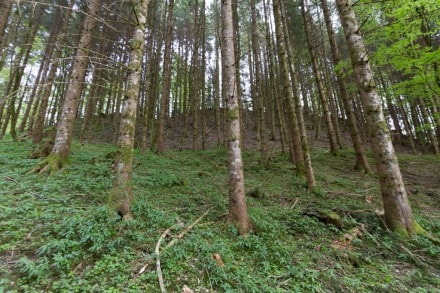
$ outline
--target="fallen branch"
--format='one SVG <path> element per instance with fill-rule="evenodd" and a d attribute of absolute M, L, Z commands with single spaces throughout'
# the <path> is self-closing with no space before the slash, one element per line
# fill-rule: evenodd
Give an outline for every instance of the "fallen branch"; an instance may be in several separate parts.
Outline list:
<path fill-rule="evenodd" d="M 208 214 L 208 212 L 212 210 L 212 208 L 208 210 L 191 224 L 174 239 L 165 246 L 163 250 L 164 251 L 173 245 L 180 239 L 184 237 L 197 223 L 201 221 L 202 218 Z M 139 271 L 135 276 L 135 278 L 140 277 L 138 276 L 145 272 L 146 268 L 151 264 L 152 258 L 149 258 L 145 264 Z M 182 224 L 178 224 L 168 229 L 164 233 L 172 229 L 173 227 L 181 225 Z M 159 240 L 162 241 L 161 237 Z"/>
<path fill-rule="evenodd" d="M 23 184 L 17 180 L 11 177 L 5 175 L 4 180 L 9 181 L 15 183 L 21 187 L 24 188 Z M 43 197 L 42 195 L 38 194 L 38 193 L 31 190 L 27 190 L 24 192 L 27 192 L 33 196 L 39 199 L 42 199 Z"/>
<path fill-rule="evenodd" d="M 175 244 L 178 240 L 182 238 L 205 216 L 212 210 L 212 208 L 208 210 L 198 218 L 183 231 L 175 238 L 166 245 L 165 249 L 167 249 Z"/>
<path fill-rule="evenodd" d="M 299 198 L 296 198 L 294 202 L 290 208 L 292 210 L 297 204 L 299 200 Z"/>
<path fill-rule="evenodd" d="M 171 229 L 172 228 L 167 228 L 169 229 L 165 230 L 157 242 L 155 249 L 156 259 L 156 269 L 158 277 L 158 279 L 160 287 L 162 293 L 165 293 L 166 291 L 163 279 L 163 276 L 161 268 L 160 259 L 160 245 L 163 239 L 170 233 Z"/>

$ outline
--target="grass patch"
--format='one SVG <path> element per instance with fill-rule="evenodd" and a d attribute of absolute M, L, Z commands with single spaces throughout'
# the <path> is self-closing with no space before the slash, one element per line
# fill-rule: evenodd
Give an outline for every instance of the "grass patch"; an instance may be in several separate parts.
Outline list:
<path fill-rule="evenodd" d="M 133 184 L 135 200 L 132 209 L 135 219 L 124 223 L 110 217 L 106 205 L 112 177 L 110 154 L 114 146 L 101 144 L 73 144 L 70 164 L 62 171 L 51 176 L 28 174 L 37 161 L 28 159 L 33 147 L 29 142 L 14 143 L 2 141 L 0 145 L 0 199 L 0 291 L 104 291 L 157 292 L 159 288 L 154 262 L 154 248 L 159 237 L 168 228 L 180 222 L 188 226 L 207 210 L 212 209 L 185 237 L 160 255 L 166 288 L 171 292 L 180 292 L 185 284 L 196 292 L 204 291 L 231 292 L 412 291 L 436 291 L 440 285 L 440 248 L 424 238 L 405 240 L 387 231 L 373 211 L 382 207 L 376 178 L 352 171 L 353 155 L 352 150 L 342 150 L 338 158 L 323 150 L 314 150 L 312 156 L 318 187 L 313 194 L 306 190 L 304 181 L 294 177 L 294 170 L 283 154 L 273 157 L 268 170 L 260 166 L 258 153 L 244 152 L 246 190 L 258 190 L 260 196 L 249 196 L 247 200 L 254 231 L 247 238 L 239 237 L 234 227 L 224 222 L 228 201 L 227 155 L 224 149 L 201 151 L 170 151 L 161 156 L 152 153 L 142 154 L 135 150 Z M 418 222 L 440 238 L 440 216 L 436 183 L 408 176 L 404 178 L 413 192 L 410 198 Z M 439 168 L 439 158 L 432 156 L 405 156 L 401 160 L 403 173 L 418 174 L 422 177 Z M 342 229 L 322 222 L 307 212 L 315 209 L 334 211 L 342 218 Z M 348 242 L 344 240 L 347 233 L 361 231 Z M 225 265 L 220 267 L 213 257 L 219 253 Z M 147 262 L 151 263 L 141 275 L 136 275 Z M 170 234 L 177 235 L 183 229 L 177 228 Z"/>

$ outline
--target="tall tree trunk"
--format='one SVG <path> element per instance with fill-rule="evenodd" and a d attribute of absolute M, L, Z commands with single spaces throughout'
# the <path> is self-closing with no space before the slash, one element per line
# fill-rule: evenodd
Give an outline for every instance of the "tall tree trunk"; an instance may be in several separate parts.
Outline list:
<path fill-rule="evenodd" d="M 0 134 L 0 141 L 6 132 L 7 127 L 9 123 L 14 124 L 18 114 L 15 107 L 16 101 L 19 94 L 20 87 L 26 66 L 27 66 L 29 60 L 33 42 L 34 42 L 36 35 L 40 26 L 40 20 L 45 10 L 39 7 L 29 24 L 29 29 L 26 34 L 19 52 L 15 58 L 14 65 L 14 73 L 11 75 L 6 95 L 10 99 L 9 102 L 5 119 L 4 119 Z M 14 141 L 18 140 L 16 132 L 15 125 L 10 126 L 10 132 L 11 136 Z"/>
<path fill-rule="evenodd" d="M 258 37 L 257 20 L 257 16 L 255 4 L 255 0 L 250 0 L 251 18 L 251 24 L 252 46 L 253 63 L 255 67 L 255 90 L 253 99 L 255 99 L 257 104 L 256 111 L 258 122 L 258 135 L 260 142 L 260 152 L 262 165 L 267 169 L 269 165 L 268 146 L 266 131 L 266 114 L 264 104 L 263 85 L 261 74 L 262 76 L 260 65 L 261 64 L 260 57 L 260 49 Z"/>
<path fill-rule="evenodd" d="M 96 25 L 97 17 L 101 4 L 100 0 L 90 0 L 88 3 L 88 10 L 84 21 L 76 55 L 73 59 L 73 67 L 65 95 L 64 102 L 62 109 L 61 118 L 58 123 L 54 146 L 50 155 L 36 166 L 32 171 L 42 173 L 48 171 L 53 172 L 62 168 L 69 158 L 74 122 L 77 110 L 80 100 L 87 67 L 89 63 L 89 49 L 92 39 L 92 31 Z"/>
<path fill-rule="evenodd" d="M 372 149 L 374 154 L 385 212 L 385 218 L 387 226 L 394 231 L 404 236 L 413 235 L 420 233 L 427 233 L 415 222 L 404 185 L 398 162 L 384 116 L 380 98 L 377 92 L 367 52 L 361 36 L 359 32 L 359 28 L 353 8 L 351 0 L 336 0 L 337 6 L 347 42 L 354 71 L 357 86 L 360 92 L 362 104 L 366 114 L 371 138 Z"/>
<path fill-rule="evenodd" d="M 146 67 L 145 78 L 145 102 L 143 111 L 144 115 L 142 123 L 141 142 L 140 144 L 142 152 L 146 152 L 148 141 L 148 134 L 150 126 L 150 117 L 151 119 L 150 110 L 151 100 L 154 98 L 151 91 L 153 82 L 153 68 L 152 63 L 153 57 L 154 43 L 153 32 L 155 28 L 154 26 L 156 22 L 156 10 L 157 0 L 152 0 L 150 3 L 150 8 L 148 12 L 148 34 L 146 37 L 146 46 L 145 52 L 146 58 L 150 64 Z"/>
<path fill-rule="evenodd" d="M 199 111 L 199 102 L 200 98 L 199 93 L 199 57 L 200 35 L 200 26 L 199 21 L 200 17 L 199 12 L 199 5 L 198 0 L 194 0 L 194 42 L 192 59 L 191 64 L 191 93 L 190 102 L 191 100 L 190 108 L 191 112 L 192 136 L 192 149 L 195 150 L 199 149 L 199 123 L 198 119 Z"/>
<path fill-rule="evenodd" d="M 169 104 L 169 100 L 171 85 L 171 76 L 172 54 L 172 50 L 171 46 L 173 37 L 173 24 L 172 20 L 173 18 L 174 0 L 168 0 L 168 12 L 166 28 L 166 32 L 165 49 L 164 53 L 162 85 L 161 96 L 160 109 L 158 123 L 156 151 L 158 153 L 163 153 L 164 149 L 164 129 L 166 121 Z"/>
<path fill-rule="evenodd" d="M 238 4 L 239 0 L 232 0 L 233 28 L 234 39 L 235 53 L 235 68 L 236 74 L 235 79 L 236 77 L 237 96 L 239 109 L 240 121 L 240 145 L 242 150 L 245 149 L 244 138 L 245 129 L 244 120 L 244 113 L 242 97 L 242 91 L 240 70 L 241 56 L 241 48 L 240 27 L 239 6 Z"/>
<path fill-rule="evenodd" d="M 2 40 L 5 35 L 5 30 L 8 19 L 14 0 L 2 0 L 0 3 L 0 45 Z M 0 47 L 0 54 L 3 48 Z M 1 71 L 1 67 L 0 69 Z"/>
<path fill-rule="evenodd" d="M 322 107 L 324 118 L 326 125 L 328 137 L 330 144 L 330 153 L 334 154 L 334 155 L 338 154 L 338 146 L 336 138 L 335 130 L 332 119 L 327 94 L 324 87 L 322 79 L 322 74 L 318 66 L 317 53 L 316 55 L 317 50 L 315 42 L 312 42 L 312 37 L 315 37 L 312 32 L 311 26 L 313 25 L 311 16 L 309 12 L 305 10 L 304 2 L 302 2 L 302 13 L 304 21 L 304 26 L 308 48 L 310 55 L 312 63 L 313 72 L 319 95 Z"/>
<path fill-rule="evenodd" d="M 438 142 L 431 122 L 432 120 L 428 112 L 425 104 L 423 98 L 419 97 L 418 99 L 419 103 L 419 106 L 423 120 L 429 140 L 432 147 L 435 155 L 440 155 L 440 152 Z"/>
<path fill-rule="evenodd" d="M 306 176 L 306 172 L 300 132 L 296 112 L 294 105 L 294 100 L 292 87 L 289 75 L 288 60 L 286 44 L 283 34 L 280 5 L 279 0 L 273 0 L 273 8 L 275 19 L 276 36 L 278 43 L 278 51 L 281 73 L 282 85 L 283 83 L 285 94 L 285 106 L 287 107 L 290 130 L 290 137 L 291 137 L 296 167 L 296 172 L 297 176 L 302 177 Z"/>
<path fill-rule="evenodd" d="M 206 5 L 205 0 L 203 0 L 201 10 L 201 19 L 200 23 L 201 27 L 201 39 L 202 53 L 201 51 L 202 56 L 200 65 L 201 69 L 199 73 L 199 77 L 201 86 L 201 95 L 202 103 L 201 107 L 202 109 L 201 113 L 202 139 L 202 150 L 206 150 L 207 138 L 207 123 L 206 118 L 207 114 L 206 87 L 206 81 L 205 77 L 206 71 L 206 41 Z"/>
<path fill-rule="evenodd" d="M 298 128 L 300 133 L 301 147 L 303 154 L 305 170 L 307 181 L 307 185 L 310 190 L 316 187 L 316 184 L 309 149 L 307 136 L 304 119 L 302 106 L 300 96 L 299 84 L 298 79 L 298 75 L 296 69 L 294 58 L 294 54 L 293 43 L 294 43 L 293 36 L 290 35 L 287 30 L 287 17 L 283 2 L 281 0 L 280 3 L 281 12 L 283 17 L 283 28 L 285 40 L 286 40 L 287 54 L 288 59 L 290 60 L 291 66 L 289 66 L 291 79 L 291 82 L 298 124 Z"/>
<path fill-rule="evenodd" d="M 359 170 L 363 170 L 367 173 L 371 173 L 371 169 L 367 160 L 360 135 L 352 105 L 350 98 L 348 94 L 347 86 L 342 70 L 336 70 L 337 80 L 340 97 L 343 101 L 345 112 L 347 116 L 349 130 L 353 146 L 356 156 L 354 169 Z M 334 32 L 331 21 L 331 18 L 327 3 L 327 0 L 321 0 L 327 32 L 329 38 L 332 60 L 335 68 L 338 68 L 341 60 Z"/>
<path fill-rule="evenodd" d="M 36 95 L 41 93 L 41 87 L 44 87 L 46 72 L 49 67 L 50 62 L 48 61 L 52 59 L 53 53 L 55 50 L 55 41 L 60 31 L 58 26 L 51 30 L 50 35 L 48 38 L 45 50 L 42 56 L 42 61 L 36 78 L 34 84 L 25 112 L 22 118 L 22 121 L 19 127 L 19 132 L 23 132 L 25 128 L 30 114 L 33 107 L 34 99 Z M 61 13 L 59 9 L 57 12 L 57 19 L 61 21 L 60 17 Z M 38 101 L 41 99 L 37 99 Z"/>
<path fill-rule="evenodd" d="M 133 217 L 129 207 L 133 197 L 132 190 L 132 168 L 135 128 L 137 106 L 140 84 L 140 75 L 144 46 L 144 36 L 148 7 L 148 0 L 138 0 L 133 2 L 135 15 L 137 22 L 133 35 L 133 39 L 131 45 L 132 50 L 128 67 L 129 73 L 127 80 L 127 87 L 123 102 L 123 107 L 118 140 L 116 156 L 113 164 L 114 176 L 109 201 L 110 207 L 125 220 L 131 219 Z"/>
<path fill-rule="evenodd" d="M 234 38 L 232 8 L 232 0 L 222 0 L 222 23 L 223 27 L 222 34 L 222 63 L 223 79 L 227 111 L 228 136 L 227 140 L 228 146 L 229 182 L 229 211 L 228 220 L 236 226 L 240 234 L 244 235 L 248 233 L 250 229 L 250 224 L 247 212 L 244 185 L 243 165 L 240 144 L 240 121 L 239 108 L 237 94 L 236 79 Z"/>

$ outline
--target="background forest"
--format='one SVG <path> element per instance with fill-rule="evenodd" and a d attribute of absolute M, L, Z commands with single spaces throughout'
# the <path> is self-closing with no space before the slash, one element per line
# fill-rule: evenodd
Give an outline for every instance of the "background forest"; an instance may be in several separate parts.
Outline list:
<path fill-rule="evenodd" d="M 0 1 L 0 209 L 0 292 L 64 291 L 195 292 L 409 291 L 432 292 L 440 289 L 440 156 L 440 3 L 436 0 L 397 1 L 257 0 L 139 0 L 127 1 L 87 0 Z"/>

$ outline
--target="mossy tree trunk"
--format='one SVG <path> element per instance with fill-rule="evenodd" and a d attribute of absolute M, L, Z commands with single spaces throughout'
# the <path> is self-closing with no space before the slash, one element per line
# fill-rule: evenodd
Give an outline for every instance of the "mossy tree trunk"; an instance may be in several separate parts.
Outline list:
<path fill-rule="evenodd" d="M 148 7 L 148 0 L 138 0 L 133 2 L 135 17 L 137 21 L 131 45 L 132 50 L 128 67 L 129 73 L 127 80 L 127 87 L 123 102 L 117 150 L 114 162 L 114 177 L 112 183 L 112 188 L 109 199 L 109 207 L 113 210 L 125 220 L 131 219 L 132 215 L 130 209 L 130 205 L 133 197 L 132 190 L 132 166 L 137 106 L 140 84 L 141 68 L 143 57 L 145 28 L 146 24 Z"/>
<path fill-rule="evenodd" d="M 58 123 L 54 146 L 50 155 L 36 166 L 33 171 L 41 173 L 48 171 L 51 172 L 56 171 L 62 168 L 69 158 L 74 122 L 80 100 L 86 74 L 86 70 L 89 63 L 89 50 L 92 40 L 92 30 L 96 27 L 98 13 L 101 5 L 100 0 L 90 0 L 88 3 L 86 17 L 84 18 L 81 35 L 78 45 L 77 53 L 73 58 L 72 72 L 68 83 L 61 114 L 61 118 Z"/>
<path fill-rule="evenodd" d="M 240 143 L 240 126 L 239 103 L 237 95 L 235 59 L 234 36 L 233 27 L 232 4 L 232 0 L 222 0 L 222 63 L 224 95 L 226 100 L 227 114 L 227 133 L 229 176 L 229 211 L 228 220 L 236 226 L 240 234 L 244 235 L 248 233 L 250 229 L 250 224 L 247 212 L 244 184 L 243 164 Z"/>
<path fill-rule="evenodd" d="M 385 218 L 387 226 L 394 231 L 404 236 L 413 235 L 424 231 L 416 222 L 413 217 L 397 159 L 383 112 L 381 100 L 377 92 L 367 52 L 361 36 L 359 32 L 359 28 L 353 8 L 351 0 L 336 0 L 337 6 L 347 42 L 354 71 L 357 86 L 360 92 L 362 104 L 366 115 L 374 155 L 378 174 L 385 213 Z"/>

